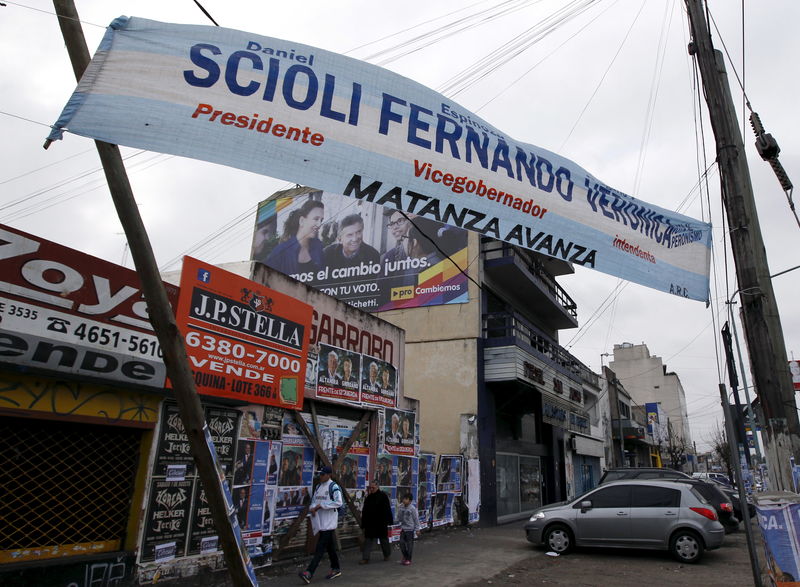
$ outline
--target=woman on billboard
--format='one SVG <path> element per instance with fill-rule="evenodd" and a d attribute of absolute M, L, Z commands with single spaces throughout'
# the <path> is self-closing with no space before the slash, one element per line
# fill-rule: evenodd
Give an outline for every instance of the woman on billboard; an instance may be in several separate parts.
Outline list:
<path fill-rule="evenodd" d="M 285 222 L 281 241 L 269 255 L 266 260 L 265 264 L 283 273 L 297 278 L 304 282 L 312 280 L 316 272 L 325 267 L 322 242 L 318 237 L 324 218 L 324 206 L 321 201 L 308 199 L 297 209 L 292 211 Z M 301 274 L 309 278 L 300 278 Z"/>

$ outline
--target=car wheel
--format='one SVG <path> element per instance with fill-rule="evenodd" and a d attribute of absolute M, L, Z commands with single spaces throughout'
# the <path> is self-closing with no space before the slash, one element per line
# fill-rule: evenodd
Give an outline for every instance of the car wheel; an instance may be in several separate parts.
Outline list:
<path fill-rule="evenodd" d="M 670 551 L 675 559 L 681 562 L 692 564 L 700 560 L 704 551 L 704 546 L 702 541 L 696 533 L 689 530 L 678 530 L 672 537 L 670 541 Z"/>
<path fill-rule="evenodd" d="M 572 551 L 574 544 L 574 540 L 570 529 L 566 526 L 560 524 L 556 524 L 547 529 L 544 536 L 544 543 L 546 548 L 560 554 L 567 554 Z"/>

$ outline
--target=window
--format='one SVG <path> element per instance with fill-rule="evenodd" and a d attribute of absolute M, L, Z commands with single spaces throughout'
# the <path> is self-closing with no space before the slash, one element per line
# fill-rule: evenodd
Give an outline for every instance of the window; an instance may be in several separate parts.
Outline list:
<path fill-rule="evenodd" d="M 120 550 L 125 547 L 124 542 L 129 517 L 142 433 L 140 429 L 79 423 L 16 418 L 0 416 L 0 502 L 0 561 L 21 550 L 56 552 L 60 548 L 78 545 L 85 547 L 80 553 Z M 35 558 L 49 558 L 58 555 L 45 552 Z"/>
<path fill-rule="evenodd" d="M 660 487 L 634 486 L 632 489 L 632 507 L 643 508 L 678 507 L 680 504 L 680 490 Z"/>
<path fill-rule="evenodd" d="M 621 401 L 618 402 L 620 419 L 630 419 L 630 406 L 626 404 Z"/>
<path fill-rule="evenodd" d="M 630 507 L 630 486 L 623 485 L 619 486 L 609 487 L 598 490 L 585 498 L 591 501 L 594 508 L 617 508 Z M 580 508 L 580 503 L 576 505 Z"/>

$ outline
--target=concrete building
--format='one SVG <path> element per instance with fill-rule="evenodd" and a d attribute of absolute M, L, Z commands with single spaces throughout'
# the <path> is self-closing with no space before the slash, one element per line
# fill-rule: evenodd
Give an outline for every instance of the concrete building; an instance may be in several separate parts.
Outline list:
<path fill-rule="evenodd" d="M 491 524 L 523 517 L 539 505 L 562 500 L 595 486 L 604 466 L 602 394 L 598 376 L 558 344 L 558 331 L 578 326 L 576 305 L 555 279 L 573 271 L 572 264 L 428 219 L 405 215 L 390 207 L 382 208 L 362 199 L 346 198 L 303 187 L 276 193 L 259 205 L 252 258 L 274 268 L 297 268 L 296 278 L 358 307 L 369 310 L 405 331 L 405 396 L 419 401 L 421 453 L 463 456 L 468 469 L 465 489 L 468 514 L 460 519 Z M 352 264 L 337 257 L 320 265 L 309 254 L 302 268 L 279 255 L 303 239 L 309 249 L 342 250 L 344 232 L 352 233 L 354 225 L 360 234 L 361 247 L 354 246 Z M 303 227 L 310 226 L 314 205 L 318 223 L 309 231 L 295 231 L 293 219 L 300 213 Z M 566 245 L 560 242 L 549 244 L 554 251 Z"/>
<path fill-rule="evenodd" d="M 635 345 L 630 343 L 614 344 L 613 359 L 609 365 L 625 388 L 636 405 L 643 407 L 649 403 L 657 403 L 669 421 L 669 425 L 675 438 L 682 439 L 687 447 L 693 447 L 693 442 L 688 417 L 685 393 L 678 374 L 668 371 L 661 357 L 651 355 L 646 343 Z"/>
<path fill-rule="evenodd" d="M 608 398 L 609 420 L 606 429 L 606 457 L 609 467 L 645 467 L 660 466 L 657 449 L 652 436 L 647 429 L 644 411 L 638 409 L 624 386 L 613 370 L 604 365 L 602 381 Z"/>

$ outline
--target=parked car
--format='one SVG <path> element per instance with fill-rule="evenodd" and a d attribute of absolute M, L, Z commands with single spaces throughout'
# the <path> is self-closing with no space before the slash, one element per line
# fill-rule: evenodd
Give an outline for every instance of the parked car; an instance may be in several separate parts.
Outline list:
<path fill-rule="evenodd" d="M 681 479 L 680 482 L 692 484 L 701 495 L 714 507 L 720 522 L 725 529 L 726 534 L 737 530 L 739 526 L 740 518 L 735 515 L 735 510 L 730 496 L 718 485 L 711 481 L 696 479 Z"/>
<path fill-rule="evenodd" d="M 689 479 L 689 475 L 677 470 L 667 468 L 645 467 L 637 468 L 612 468 L 605 471 L 600 479 L 599 484 L 607 482 L 628 479 L 655 479 L 676 478 Z"/>
<path fill-rule="evenodd" d="M 717 549 L 723 542 L 725 533 L 714 508 L 702 495 L 693 484 L 674 480 L 626 480 L 605 483 L 571 501 L 548 505 L 535 510 L 525 528 L 527 539 L 534 544 L 544 544 L 548 550 L 561 554 L 569 553 L 574 547 L 584 546 L 668 550 L 679 562 L 694 563 L 700 560 L 705 550 Z"/>
<path fill-rule="evenodd" d="M 718 472 L 694 472 L 691 477 L 704 480 L 713 480 L 721 484 L 726 485 L 729 487 L 734 487 L 730 480 L 728 476 L 722 473 Z"/>
<path fill-rule="evenodd" d="M 738 520 L 743 520 L 742 514 L 742 510 L 739 497 L 738 490 L 734 489 L 728 485 L 712 480 L 708 480 L 720 488 L 723 493 L 727 495 L 731 502 L 734 510 L 734 514 Z M 751 518 L 756 515 L 756 509 L 749 497 L 747 503 L 748 517 Z"/>

